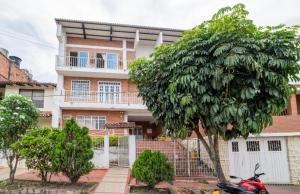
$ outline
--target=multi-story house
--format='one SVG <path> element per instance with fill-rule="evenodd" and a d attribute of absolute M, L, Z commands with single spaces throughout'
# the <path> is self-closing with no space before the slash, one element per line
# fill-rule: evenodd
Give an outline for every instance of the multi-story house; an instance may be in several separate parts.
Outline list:
<path fill-rule="evenodd" d="M 136 58 L 140 57 L 149 56 L 157 45 L 171 43 L 177 40 L 183 31 L 176 29 L 162 28 L 142 26 L 117 24 L 113 23 L 95 22 L 61 19 L 56 19 L 57 27 L 57 36 L 59 43 L 59 52 L 56 58 L 56 70 L 58 75 L 57 88 L 57 93 L 58 97 L 53 116 L 53 126 L 63 126 L 67 119 L 74 117 L 80 125 L 88 127 L 91 134 L 103 134 L 107 132 L 104 128 L 105 123 L 135 122 L 136 126 L 135 129 L 113 129 L 108 132 L 117 135 L 128 134 L 134 134 L 146 138 L 152 138 L 158 135 L 161 129 L 151 122 L 152 118 L 151 114 L 138 96 L 137 87 L 129 81 L 128 68 L 128 64 Z"/>

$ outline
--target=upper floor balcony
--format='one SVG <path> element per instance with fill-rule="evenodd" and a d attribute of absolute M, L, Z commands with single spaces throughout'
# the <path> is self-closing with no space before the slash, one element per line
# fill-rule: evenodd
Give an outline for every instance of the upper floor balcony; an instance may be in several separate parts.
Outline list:
<path fill-rule="evenodd" d="M 62 103 L 61 102 L 61 107 L 66 108 L 97 109 L 109 110 L 113 109 L 120 110 L 127 110 L 138 109 L 142 110 L 147 109 L 143 102 L 142 98 L 138 96 L 138 92 L 122 92 L 88 91 L 84 91 L 68 90 L 64 92 L 64 99 Z"/>
<path fill-rule="evenodd" d="M 95 58 L 86 56 L 87 57 L 69 56 L 62 56 L 56 55 L 56 70 L 57 72 L 66 76 L 90 77 L 112 78 L 123 79 L 129 79 L 128 73 L 127 66 L 132 60 L 128 60 L 124 61 L 116 55 L 111 54 L 111 55 L 108 54 L 104 57 L 101 55 Z"/>

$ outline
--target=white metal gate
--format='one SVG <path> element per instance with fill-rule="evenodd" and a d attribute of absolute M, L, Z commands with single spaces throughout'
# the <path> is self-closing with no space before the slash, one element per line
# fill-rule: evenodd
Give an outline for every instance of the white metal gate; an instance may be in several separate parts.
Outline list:
<path fill-rule="evenodd" d="M 289 183 L 289 174 L 286 142 L 285 138 L 281 137 L 267 137 L 265 138 L 261 137 L 259 138 L 250 138 L 246 140 L 242 139 L 236 139 L 229 142 L 229 153 L 230 169 L 229 167 L 230 174 L 244 178 L 244 179 L 253 176 L 254 171 L 254 167 L 256 163 L 260 163 L 260 167 L 259 171 L 267 174 L 261 177 L 264 182 L 271 183 Z"/>
<path fill-rule="evenodd" d="M 118 138 L 118 149 L 117 153 L 118 159 L 118 166 L 123 167 L 128 167 L 129 165 L 129 136 L 123 136 Z"/>

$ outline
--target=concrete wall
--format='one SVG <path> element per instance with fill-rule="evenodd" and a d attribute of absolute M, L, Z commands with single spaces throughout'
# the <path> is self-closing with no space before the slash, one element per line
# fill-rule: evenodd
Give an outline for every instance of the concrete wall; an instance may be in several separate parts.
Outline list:
<path fill-rule="evenodd" d="M 136 49 L 136 58 L 143 57 L 147 57 L 151 54 L 153 53 L 154 49 L 154 45 L 146 45 L 140 44 L 142 45 L 138 45 Z"/>
<path fill-rule="evenodd" d="M 292 137 L 287 137 L 287 146 L 288 158 L 290 173 L 290 179 L 292 184 L 300 184 L 300 138 L 299 136 L 296 136 Z"/>

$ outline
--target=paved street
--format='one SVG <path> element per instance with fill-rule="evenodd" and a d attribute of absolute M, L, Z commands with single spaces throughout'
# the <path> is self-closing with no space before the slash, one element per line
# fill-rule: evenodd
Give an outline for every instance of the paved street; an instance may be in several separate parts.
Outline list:
<path fill-rule="evenodd" d="M 297 186 L 293 185 L 267 185 L 267 187 L 269 191 L 270 194 L 299 194 L 300 192 L 300 185 L 295 185 Z"/>

